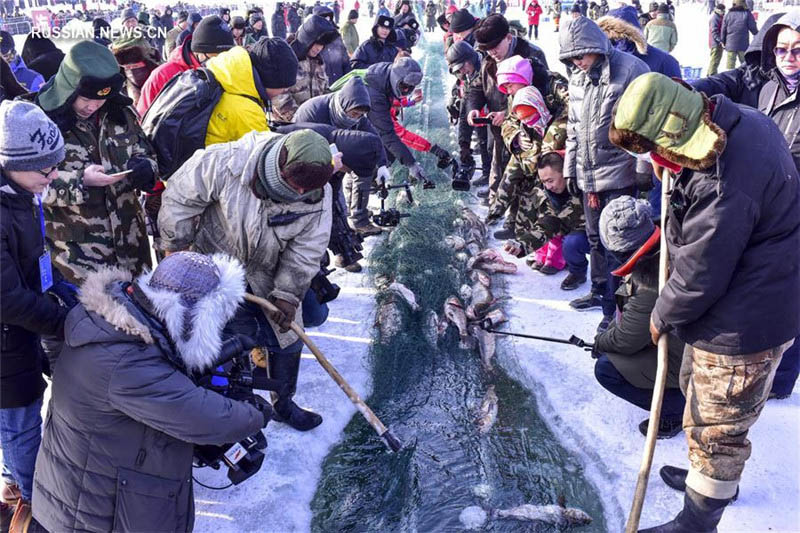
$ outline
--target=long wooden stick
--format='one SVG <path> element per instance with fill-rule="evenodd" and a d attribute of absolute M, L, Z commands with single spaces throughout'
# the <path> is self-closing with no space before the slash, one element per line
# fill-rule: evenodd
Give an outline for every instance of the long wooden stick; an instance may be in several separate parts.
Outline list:
<path fill-rule="evenodd" d="M 668 334 L 660 334 L 658 341 L 658 352 L 657 367 L 647 433 L 645 445 L 631 509 L 626 526 L 626 533 L 637 533 L 644 501 L 655 448 L 668 368 Z M 664 168 L 660 168 L 661 194 L 661 233 L 659 267 L 659 293 L 663 290 L 668 274 L 668 257 L 666 233 L 667 215 L 669 195 L 672 185 L 672 176 L 670 171 Z"/>
<path fill-rule="evenodd" d="M 299 325 L 292 321 L 290 327 L 308 347 L 320 364 L 345 393 L 358 410 L 393 452 L 401 450 L 402 444 L 382 422 L 327 359 Z M 267 300 L 251 294 L 245 294 L 245 299 L 270 311 L 278 311 L 277 307 Z"/>

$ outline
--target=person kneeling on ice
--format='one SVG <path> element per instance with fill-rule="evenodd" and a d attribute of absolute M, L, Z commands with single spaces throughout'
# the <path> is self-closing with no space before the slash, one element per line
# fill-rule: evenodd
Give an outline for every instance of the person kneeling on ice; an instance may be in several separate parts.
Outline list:
<path fill-rule="evenodd" d="M 244 271 L 238 261 L 221 254 L 211 257 L 185 251 L 164 259 L 157 268 L 134 279 L 128 270 L 105 268 L 90 274 L 81 288 L 80 303 L 69 312 L 64 327 L 66 342 L 54 371 L 52 393 L 35 470 L 32 507 L 34 519 L 48 531 L 191 531 L 194 522 L 192 464 L 194 444 L 222 445 L 250 437 L 268 424 L 272 411 L 268 402 L 258 397 L 251 404 L 229 398 L 196 385 L 190 375 L 210 369 L 221 352 L 223 328 L 244 298 Z"/>
<path fill-rule="evenodd" d="M 302 343 L 289 326 L 293 321 L 306 326 L 319 326 L 327 317 L 327 309 L 309 289 L 329 242 L 332 222 L 332 190 L 328 183 L 334 172 L 329 144 L 323 136 L 309 129 L 284 135 L 268 132 L 250 132 L 236 142 L 218 144 L 198 151 L 171 176 L 158 218 L 163 250 L 169 252 L 190 249 L 204 253 L 221 251 L 239 258 L 245 265 L 247 282 L 251 292 L 272 302 L 279 310 L 266 316 L 260 307 L 251 303 L 242 305 L 227 329 L 229 333 L 248 335 L 269 352 L 268 372 L 272 379 L 283 384 L 276 393 L 274 419 L 301 431 L 310 430 L 322 422 L 322 416 L 297 406 L 292 399 L 297 385 Z"/>
<path fill-rule="evenodd" d="M 594 344 L 594 354 L 598 357 L 595 367 L 595 376 L 600 384 L 611 393 L 645 410 L 650 411 L 657 364 L 657 349 L 651 340 L 649 320 L 658 295 L 659 243 L 661 230 L 653 224 L 651 208 L 648 202 L 627 196 L 622 196 L 611 201 L 601 212 L 599 227 L 600 237 L 604 247 L 618 258 L 622 266 L 611 273 L 624 279 L 616 293 L 619 312 L 607 330 L 597 335 Z M 671 438 L 681 431 L 685 399 L 679 388 L 678 377 L 685 343 L 670 333 L 668 348 L 669 352 L 668 373 L 657 438 Z M 639 426 L 641 433 L 646 436 L 648 421 L 644 420 Z"/>
<path fill-rule="evenodd" d="M 780 129 L 767 117 L 753 109 L 738 105 L 721 95 L 709 98 L 659 74 L 647 73 L 634 80 L 619 99 L 609 132 L 610 141 L 625 150 L 637 153 L 649 152 L 653 161 L 677 173 L 670 199 L 666 236 L 669 245 L 670 275 L 656 302 L 649 325 L 653 341 L 673 330 L 687 345 L 679 380 L 687 400 L 683 425 L 688 439 L 690 470 L 685 478 L 684 508 L 674 520 L 647 532 L 714 532 L 726 506 L 734 496 L 751 447 L 746 435 L 763 410 L 781 357 L 800 331 L 800 272 L 800 190 L 798 172 Z"/>

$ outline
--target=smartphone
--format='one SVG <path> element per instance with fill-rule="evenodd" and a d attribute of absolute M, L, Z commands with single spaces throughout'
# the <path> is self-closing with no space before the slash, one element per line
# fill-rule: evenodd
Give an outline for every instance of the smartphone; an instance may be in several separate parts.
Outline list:
<path fill-rule="evenodd" d="M 489 117 L 474 117 L 472 121 L 474 125 L 489 125 L 492 123 L 492 119 Z"/>
<path fill-rule="evenodd" d="M 331 143 L 329 146 L 331 153 L 332 156 L 338 154 L 336 153 L 340 153 L 338 148 L 336 144 L 335 143 Z"/>

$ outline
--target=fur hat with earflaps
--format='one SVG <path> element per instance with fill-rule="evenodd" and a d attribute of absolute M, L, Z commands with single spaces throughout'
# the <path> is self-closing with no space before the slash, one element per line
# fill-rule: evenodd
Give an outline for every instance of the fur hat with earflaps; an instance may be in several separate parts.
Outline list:
<path fill-rule="evenodd" d="M 174 342 L 183 363 L 189 371 L 205 371 L 217 360 L 222 344 L 222 331 L 226 324 L 234 315 L 245 294 L 244 270 L 238 260 L 223 254 L 209 256 L 191 252 L 179 252 L 166 257 L 155 270 L 139 275 L 134 284 L 144 294 L 155 316 L 165 324 L 170 338 Z"/>
<path fill-rule="evenodd" d="M 725 148 L 727 140 L 725 132 L 711 120 L 711 102 L 703 95 L 661 74 L 651 72 L 637 77 L 627 88 L 615 106 L 612 123 L 609 130 L 609 139 L 615 145 L 629 152 L 638 153 L 654 152 L 666 160 L 686 168 L 702 170 L 713 166 Z"/>

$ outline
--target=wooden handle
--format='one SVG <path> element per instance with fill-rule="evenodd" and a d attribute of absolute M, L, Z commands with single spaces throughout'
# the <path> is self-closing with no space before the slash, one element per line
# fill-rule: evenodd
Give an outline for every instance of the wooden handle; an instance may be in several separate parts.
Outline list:
<path fill-rule="evenodd" d="M 292 321 L 290 327 L 307 346 L 320 364 L 345 393 L 358 410 L 379 435 L 385 439 L 394 438 L 387 428 L 364 401 L 360 397 L 322 353 L 319 349 L 298 324 Z M 267 300 L 263 298 L 250 294 L 245 294 L 245 299 L 262 307 L 270 311 L 279 311 L 277 307 Z"/>
<path fill-rule="evenodd" d="M 657 368 L 655 380 L 646 440 L 631 509 L 626 526 L 626 533 L 637 533 L 645 496 L 655 448 L 668 368 L 668 334 L 661 334 L 658 340 Z M 658 166 L 662 186 L 661 199 L 661 233 L 659 267 L 659 293 L 663 290 L 668 274 L 668 255 L 666 234 L 667 214 L 670 190 L 672 185 L 672 176 L 670 171 Z"/>

